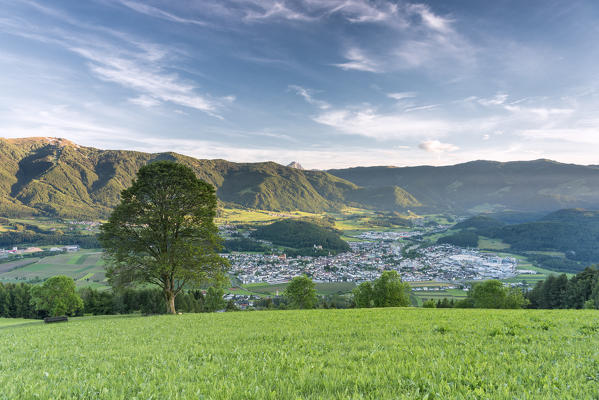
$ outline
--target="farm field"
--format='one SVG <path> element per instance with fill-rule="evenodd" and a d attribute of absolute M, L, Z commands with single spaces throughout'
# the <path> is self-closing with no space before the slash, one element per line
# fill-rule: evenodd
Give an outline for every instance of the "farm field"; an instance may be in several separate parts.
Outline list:
<path fill-rule="evenodd" d="M 79 250 L 81 251 L 34 259 L 32 263 L 30 259 L 11 262 L 13 269 L 1 268 L 6 264 L 0 264 L 0 282 L 20 282 L 38 279 L 43 279 L 57 275 L 66 275 L 73 278 L 76 282 L 77 286 L 88 286 L 97 287 L 106 285 L 105 280 L 105 276 L 104 263 L 101 250 Z M 15 264 L 20 262 L 26 264 L 22 266 Z"/>
<path fill-rule="evenodd" d="M 319 218 L 323 216 L 323 214 L 316 214 L 299 211 L 279 212 L 260 210 L 245 209 L 225 208 L 220 208 L 218 216 L 215 221 L 218 225 L 225 224 L 244 224 L 267 223 L 286 218 L 295 218 L 310 217 Z"/>
<path fill-rule="evenodd" d="M 65 324 L 21 326 L 3 329 L 0 335 L 1 399 L 62 398 L 128 399 L 132 398 L 289 399 L 306 398 L 437 399 L 589 399 L 599 397 L 599 317 L 595 311 L 480 310 L 391 308 L 385 309 L 284 311 L 141 317 L 98 317 L 74 319 Z"/>

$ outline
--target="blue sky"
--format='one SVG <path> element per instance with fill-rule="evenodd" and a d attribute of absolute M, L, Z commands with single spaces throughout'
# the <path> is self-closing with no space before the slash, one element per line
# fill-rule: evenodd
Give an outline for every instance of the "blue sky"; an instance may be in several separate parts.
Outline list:
<path fill-rule="evenodd" d="M 151 152 L 174 151 L 200 158 L 222 158 L 234 161 L 274 161 L 285 164 L 295 159 L 306 167 L 319 169 L 365 165 L 444 165 L 478 159 L 505 161 L 544 158 L 587 164 L 599 164 L 599 96 L 599 3 L 592 1 L 435 1 L 427 2 L 347 0 L 275 0 L 171 1 L 111 0 L 67 1 L 0 0 L 0 137 L 50 136 L 67 138 L 81 145 L 110 149 L 132 149 Z"/>

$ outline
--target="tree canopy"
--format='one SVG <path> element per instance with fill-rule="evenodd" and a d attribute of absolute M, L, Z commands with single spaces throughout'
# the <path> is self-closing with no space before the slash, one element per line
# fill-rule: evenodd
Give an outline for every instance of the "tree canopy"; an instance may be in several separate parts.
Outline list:
<path fill-rule="evenodd" d="M 315 307 L 317 303 L 316 291 L 314 282 L 307 276 L 303 275 L 303 276 L 294 277 L 286 288 L 284 294 L 285 297 L 289 298 L 291 307 L 303 309 L 310 309 Z"/>
<path fill-rule="evenodd" d="M 169 313 L 175 313 L 175 298 L 186 286 L 209 281 L 224 282 L 228 262 L 217 254 L 222 245 L 214 220 L 217 204 L 214 187 L 198 178 L 189 167 L 169 161 L 158 161 L 140 168 L 132 185 L 121 193 L 121 202 L 113 211 L 107 223 L 101 226 L 100 240 L 106 252 L 109 263 L 107 275 L 111 284 L 117 288 L 138 283 L 148 283 L 156 285 L 163 290 Z"/>
<path fill-rule="evenodd" d="M 504 286 L 502 282 L 498 280 L 489 280 L 475 284 L 469 292 L 468 295 L 468 299 L 472 302 L 472 306 L 476 308 L 496 308 L 500 309 L 504 308 L 515 309 L 524 307 L 529 303 L 520 290 Z"/>
<path fill-rule="evenodd" d="M 372 283 L 368 282 L 364 282 L 357 287 L 353 292 L 355 305 L 359 308 L 378 307 L 399 307 L 411 305 L 409 297 L 410 288 L 409 284 L 402 281 L 397 271 L 384 271 L 379 278 Z"/>
<path fill-rule="evenodd" d="M 78 310 L 83 308 L 83 302 L 81 298 L 76 292 L 76 287 L 73 279 L 63 275 L 59 275 L 50 278 L 41 285 L 32 287 L 30 292 L 31 296 L 31 301 L 37 310 L 47 311 L 50 316 L 60 316 L 74 313 Z"/>

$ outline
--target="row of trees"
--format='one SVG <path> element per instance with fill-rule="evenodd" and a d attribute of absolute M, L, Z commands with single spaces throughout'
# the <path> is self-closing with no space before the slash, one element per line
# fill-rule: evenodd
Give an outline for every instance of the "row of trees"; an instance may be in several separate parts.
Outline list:
<path fill-rule="evenodd" d="M 80 296 L 76 293 L 74 279 L 64 276 L 55 276 L 47 280 L 41 285 L 31 285 L 26 283 L 12 284 L 4 284 L 0 283 L 0 317 L 17 318 L 42 318 L 47 316 L 72 315 L 83 309 L 83 302 Z"/>
<path fill-rule="evenodd" d="M 503 309 L 518 309 L 527 307 L 530 302 L 525 296 L 523 291 L 519 289 L 506 286 L 499 280 L 490 280 L 474 284 L 465 299 L 455 301 L 446 299 L 434 301 L 434 299 L 429 299 L 423 302 L 423 307 L 428 308 L 480 308 Z"/>
<path fill-rule="evenodd" d="M 160 314 L 166 312 L 166 300 L 161 290 L 155 288 L 137 289 L 128 288 L 116 291 L 87 288 L 76 290 L 73 279 L 65 276 L 56 276 L 47 280 L 41 285 L 33 285 L 25 283 L 13 284 L 0 284 L 0 317 L 7 318 L 43 318 L 47 316 L 92 314 L 97 315 L 127 314 L 132 313 L 153 314 Z M 223 299 L 223 288 L 209 287 L 205 294 L 199 290 L 187 291 L 176 297 L 176 306 L 180 311 L 189 313 L 212 312 L 223 309 L 235 309 L 234 304 L 227 304 Z"/>
<path fill-rule="evenodd" d="M 351 302 L 341 301 L 338 299 L 317 298 L 314 282 L 307 276 L 294 277 L 287 287 L 284 293 L 284 302 L 278 301 L 277 308 L 287 308 L 306 309 L 315 308 L 319 306 L 323 308 L 338 308 L 355 307 L 359 308 L 382 307 L 401 307 L 410 305 L 410 286 L 403 282 L 396 271 L 384 271 L 380 277 L 373 282 L 365 282 L 359 285 L 353 292 L 353 298 Z M 268 308 L 275 307 L 271 299 Z"/>
<path fill-rule="evenodd" d="M 567 275 L 563 274 L 557 276 L 553 275 L 549 276 L 546 280 L 538 282 L 532 290 L 526 296 L 530 302 L 530 308 L 553 309 L 562 309 L 599 308 L 599 269 L 595 266 L 591 266 L 579 273 L 568 279 Z"/>
<path fill-rule="evenodd" d="M 372 282 L 362 282 L 353 292 L 355 306 L 358 308 L 383 307 L 402 307 L 410 305 L 410 288 L 409 284 L 402 282 L 399 274 L 395 271 L 384 271 L 379 278 Z"/>

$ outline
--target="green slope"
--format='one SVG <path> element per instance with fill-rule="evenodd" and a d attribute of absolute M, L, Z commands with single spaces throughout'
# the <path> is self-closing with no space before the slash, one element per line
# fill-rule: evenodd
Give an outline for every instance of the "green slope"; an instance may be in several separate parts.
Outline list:
<path fill-rule="evenodd" d="M 103 150 L 79 146 L 63 139 L 41 138 L 0 139 L 0 215 L 17 215 L 36 214 L 69 217 L 87 217 L 94 218 L 106 216 L 118 201 L 120 192 L 129 185 L 136 172 L 141 166 L 156 160 L 173 160 L 187 165 L 194 169 L 199 177 L 215 186 L 220 200 L 233 206 L 278 211 L 295 211 L 318 212 L 339 209 L 347 205 L 375 208 L 382 204 L 399 209 L 418 204 L 415 199 L 398 188 L 391 192 L 378 194 L 372 198 L 362 195 L 363 189 L 354 184 L 323 171 L 307 171 L 283 166 L 272 162 L 258 163 L 235 163 L 222 160 L 201 160 L 174 153 L 147 154 L 142 152 Z"/>
<path fill-rule="evenodd" d="M 63 324 L 37 324 L 0 328 L 0 383 L 2 399 L 324 399 L 594 399 L 599 397 L 597 348 L 599 344 L 599 323 L 594 310 L 471 310 L 449 309 L 354 309 L 344 310 L 272 311 L 140 317 L 122 316 L 75 319 Z"/>

